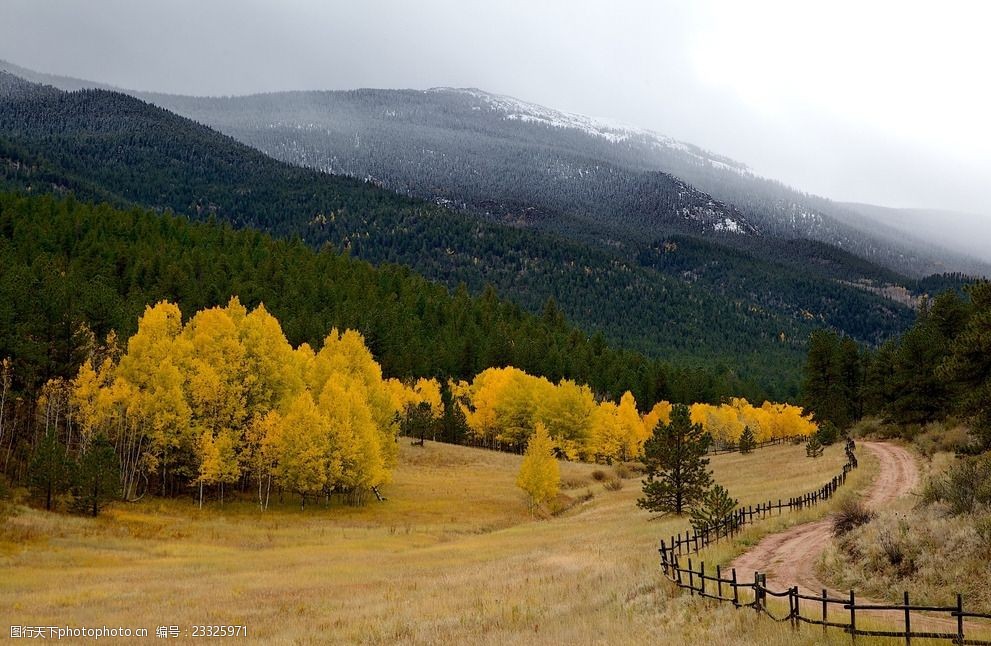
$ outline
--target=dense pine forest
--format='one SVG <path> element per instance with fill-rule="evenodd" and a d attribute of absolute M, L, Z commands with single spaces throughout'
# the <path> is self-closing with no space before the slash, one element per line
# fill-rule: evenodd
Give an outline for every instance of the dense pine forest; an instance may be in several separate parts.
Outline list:
<path fill-rule="evenodd" d="M 961 289 L 950 289 L 924 304 L 914 325 L 902 335 L 876 348 L 864 348 L 848 337 L 825 331 L 816 332 L 811 337 L 805 370 L 804 393 L 806 403 L 820 421 L 830 421 L 842 429 L 862 418 L 871 417 L 893 424 L 900 434 L 917 435 L 930 423 L 955 420 L 969 425 L 977 443 L 969 448 L 976 450 L 991 448 L 991 283 L 982 280 Z"/>
<path fill-rule="evenodd" d="M 644 403 L 663 399 L 713 401 L 736 392 L 763 395 L 727 373 L 713 374 L 678 368 L 609 346 L 600 335 L 587 336 L 568 323 L 552 300 L 537 317 L 497 297 L 491 287 L 474 297 L 463 287 L 452 292 L 394 264 L 377 267 L 329 249 L 315 251 L 300 241 L 282 241 L 252 230 L 234 230 L 227 224 L 199 223 L 137 209 L 125 211 L 107 205 L 93 206 L 73 199 L 0 194 L 0 255 L 4 269 L 0 276 L 1 355 L 15 358 L 17 386 L 32 390 L 51 377 L 72 377 L 90 342 L 114 330 L 124 339 L 134 331 L 137 318 L 147 305 L 168 298 L 192 310 L 224 303 L 235 293 L 249 307 L 261 303 L 278 316 L 291 342 L 317 344 L 332 327 L 359 329 L 388 376 L 403 378 L 428 375 L 469 378 L 488 366 L 512 364 L 555 380 L 564 377 L 588 383 L 600 393 L 616 396 L 629 389 Z"/>

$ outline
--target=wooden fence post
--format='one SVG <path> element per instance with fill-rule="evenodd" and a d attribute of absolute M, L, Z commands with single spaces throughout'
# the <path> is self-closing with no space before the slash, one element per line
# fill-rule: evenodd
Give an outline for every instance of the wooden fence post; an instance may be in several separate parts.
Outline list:
<path fill-rule="evenodd" d="M 757 613 L 759 616 L 761 608 L 760 577 L 759 572 L 754 571 L 754 606 Z"/>
<path fill-rule="evenodd" d="M 705 584 L 706 580 L 705 578 L 704 561 L 700 562 L 700 595 L 705 597 L 705 588 L 706 588 Z"/>
<path fill-rule="evenodd" d="M 823 588 L 822 591 L 822 613 L 823 633 L 827 632 L 828 626 L 826 625 L 828 613 L 828 600 L 827 589 Z"/>
<path fill-rule="evenodd" d="M 733 603 L 735 607 L 739 607 L 739 598 L 738 591 L 737 576 L 735 568 L 732 568 L 732 576 L 731 574 L 733 593 Z"/>
<path fill-rule="evenodd" d="M 962 594 L 958 593 L 957 596 L 957 638 L 956 643 L 962 645 L 964 644 L 964 622 L 962 600 Z"/>
<path fill-rule="evenodd" d="M 904 605 L 905 635 L 906 645 L 911 645 L 911 612 L 909 606 L 910 605 L 909 598 L 909 594 L 906 590 L 904 593 Z"/>
<path fill-rule="evenodd" d="M 673 556 L 674 562 L 674 567 L 678 586 L 683 589 L 682 569 L 680 567 L 680 560 L 679 556 L 676 552 Z"/>
<path fill-rule="evenodd" d="M 717 589 L 718 597 L 722 598 L 723 594 L 722 583 L 721 568 L 718 563 L 716 567 Z"/>
<path fill-rule="evenodd" d="M 694 574 L 692 560 L 689 556 L 688 561 L 689 583 L 689 587 L 691 595 L 694 596 L 695 591 L 694 586 Z"/>
<path fill-rule="evenodd" d="M 793 630 L 797 630 L 799 621 L 798 618 L 800 616 L 798 592 L 798 586 L 794 586 L 789 589 L 789 599 L 791 608 L 790 613 L 791 622 Z"/>
<path fill-rule="evenodd" d="M 849 594 L 850 618 L 850 632 L 852 641 L 856 642 L 856 619 L 855 592 L 851 589 Z"/>
<path fill-rule="evenodd" d="M 661 563 L 663 572 L 667 577 L 668 573 L 668 562 L 666 548 L 664 539 L 661 539 L 659 551 L 661 556 Z"/>

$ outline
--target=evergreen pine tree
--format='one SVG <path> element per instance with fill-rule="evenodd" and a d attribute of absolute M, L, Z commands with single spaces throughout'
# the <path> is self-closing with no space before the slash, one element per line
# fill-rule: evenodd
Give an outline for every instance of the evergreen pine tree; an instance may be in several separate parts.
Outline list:
<path fill-rule="evenodd" d="M 440 379 L 440 390 L 443 412 L 440 421 L 442 441 L 452 443 L 462 443 L 467 436 L 469 431 L 464 411 L 454 396 L 449 383 L 447 379 Z"/>
<path fill-rule="evenodd" d="M 401 434 L 422 441 L 430 434 L 434 423 L 431 406 L 429 402 L 421 402 L 417 404 L 408 404 L 400 423 Z"/>
<path fill-rule="evenodd" d="M 36 448 L 29 470 L 30 477 L 29 486 L 34 496 L 38 499 L 44 500 L 45 509 L 51 511 L 57 496 L 67 490 L 70 483 L 71 469 L 71 461 L 64 446 L 59 442 L 54 431 L 49 429 Z"/>
<path fill-rule="evenodd" d="M 712 482 L 710 473 L 707 468 L 709 461 L 705 456 L 711 440 L 700 424 L 691 423 L 689 408 L 681 404 L 673 406 L 669 424 L 659 422 L 644 446 L 644 461 L 647 471 L 647 477 L 643 483 L 644 496 L 637 501 L 638 507 L 655 512 L 673 512 L 680 515 L 691 506 L 703 499 Z"/>
<path fill-rule="evenodd" d="M 956 382 L 960 386 L 955 407 L 961 415 L 970 420 L 974 431 L 985 450 L 991 449 L 991 282 L 979 282 L 968 289 L 974 311 L 950 346 L 950 353 L 938 371 L 939 377 Z"/>
<path fill-rule="evenodd" d="M 88 449 L 80 458 L 73 473 L 74 497 L 73 509 L 79 513 L 88 513 L 95 517 L 104 506 L 118 495 L 120 488 L 119 469 L 120 465 L 112 444 L 105 436 L 99 436 L 91 443 Z"/>
<path fill-rule="evenodd" d="M 741 454 L 750 454 L 755 447 L 756 442 L 752 431 L 749 425 L 744 427 L 744 429 L 739 439 L 738 446 Z"/>
<path fill-rule="evenodd" d="M 699 502 L 692 507 L 690 514 L 692 527 L 699 531 L 712 526 L 722 521 L 733 512 L 737 505 L 738 501 L 730 496 L 729 492 L 720 485 L 716 484 L 707 490 Z"/>
<path fill-rule="evenodd" d="M 804 369 L 803 391 L 806 407 L 814 412 L 816 421 L 832 421 L 840 427 L 845 427 L 848 422 L 847 406 L 844 397 L 843 378 L 841 374 L 839 358 L 840 339 L 835 332 L 820 330 L 810 334 L 807 359 Z"/>
<path fill-rule="evenodd" d="M 807 457 L 814 458 L 818 458 L 823 454 L 824 448 L 819 439 L 817 434 L 811 434 L 806 443 L 806 451 Z"/>

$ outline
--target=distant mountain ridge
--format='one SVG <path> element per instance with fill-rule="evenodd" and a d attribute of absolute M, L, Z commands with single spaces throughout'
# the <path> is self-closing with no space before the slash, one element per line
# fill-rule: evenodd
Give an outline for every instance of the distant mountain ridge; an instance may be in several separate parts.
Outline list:
<path fill-rule="evenodd" d="M 193 97 L 121 90 L 212 127 L 284 161 L 381 183 L 390 189 L 517 226 L 543 228 L 586 242 L 641 247 L 671 234 L 716 235 L 744 233 L 821 241 L 913 277 L 948 272 L 991 275 L 991 265 L 909 232 L 865 226 L 859 213 L 845 205 L 800 192 L 754 174 L 744 164 L 646 129 L 561 111 L 475 88 L 433 88 L 429 90 L 373 90 L 284 92 L 234 97 Z M 0 68 L 67 89 L 110 86 L 38 73 L 0 61 Z M 774 258 L 778 250 L 772 242 L 766 256 Z M 725 243 L 748 246 L 744 239 Z"/>
<path fill-rule="evenodd" d="M 853 225 L 858 213 L 829 200 L 801 193 L 750 172 L 743 164 L 647 130 L 615 125 L 476 90 L 362 90 L 335 92 L 296 92 L 211 99 L 145 94 L 141 97 L 223 131 L 282 160 L 336 173 L 375 179 L 395 191 L 465 208 L 518 225 L 535 225 L 525 213 L 539 212 L 546 220 L 537 224 L 586 239 L 600 237 L 608 243 L 624 237 L 642 242 L 673 232 L 720 233 L 724 222 L 745 223 L 745 229 L 778 237 L 818 240 L 913 276 L 954 271 L 988 275 L 990 265 L 902 231 L 892 237 Z M 695 229 L 676 219 L 680 204 L 672 200 L 656 202 L 657 195 L 677 195 L 680 185 L 707 192 L 718 207 L 715 212 L 701 213 Z"/>

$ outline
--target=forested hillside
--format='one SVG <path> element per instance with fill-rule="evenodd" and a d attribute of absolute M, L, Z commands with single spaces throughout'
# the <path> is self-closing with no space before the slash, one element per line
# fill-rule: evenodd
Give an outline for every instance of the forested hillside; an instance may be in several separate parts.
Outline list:
<path fill-rule="evenodd" d="M 954 419 L 969 426 L 980 450 L 991 449 L 991 283 L 981 280 L 960 291 L 948 290 L 924 305 L 915 324 L 901 336 L 875 348 L 862 348 L 851 339 L 821 330 L 812 336 L 805 372 L 805 402 L 821 421 L 829 421 L 844 429 L 864 416 L 872 416 L 896 425 L 907 435 L 918 434 L 926 424 Z"/>
<path fill-rule="evenodd" d="M 514 225 L 554 230 L 579 239 L 607 244 L 644 244 L 670 233 L 702 234 L 774 258 L 773 238 L 794 238 L 824 242 L 911 276 L 957 271 L 979 274 L 991 271 L 989 264 L 933 243 L 929 238 L 877 227 L 857 226 L 858 213 L 845 205 L 796 191 L 778 182 L 755 175 L 741 163 L 651 131 L 597 120 L 474 89 L 436 88 L 428 91 L 368 89 L 332 92 L 292 92 L 221 98 L 134 93 L 140 97 L 206 124 L 285 161 L 340 174 L 373 179 L 398 192 L 464 208 Z"/>
<path fill-rule="evenodd" d="M 169 298 L 189 312 L 225 303 L 235 293 L 249 307 L 262 303 L 279 318 L 290 343 L 318 346 L 330 328 L 359 330 L 387 376 L 405 378 L 429 375 L 468 379 L 487 367 L 511 364 L 552 379 L 566 377 L 590 384 L 597 392 L 618 398 L 628 388 L 644 403 L 665 399 L 713 402 L 740 390 L 760 394 L 729 376 L 673 375 L 663 363 L 609 347 L 599 335 L 589 337 L 568 324 L 552 301 L 540 316 L 529 315 L 518 306 L 499 299 L 492 288 L 473 298 L 463 287 L 452 293 L 400 266 L 378 266 L 326 249 L 318 252 L 299 241 L 281 241 L 252 230 L 237 231 L 217 223 L 191 223 L 187 219 L 135 209 L 124 211 L 106 205 L 94 206 L 70 199 L 0 193 L 0 357 L 13 357 L 14 387 L 33 392 L 51 377 L 72 378 L 92 344 L 114 330 L 120 338 L 130 337 L 145 306 Z"/>
<path fill-rule="evenodd" d="M 475 295 L 488 284 L 530 312 L 540 312 L 553 297 L 565 315 L 588 332 L 600 331 L 608 342 L 680 364 L 705 365 L 711 373 L 731 364 L 738 378 L 781 400 L 797 394 L 799 361 L 808 332 L 820 326 L 832 327 L 873 344 L 903 329 L 913 319 L 911 310 L 850 283 L 867 274 L 871 281 L 898 277 L 832 248 L 820 247 L 810 263 L 805 249 L 782 240 L 774 261 L 754 251 L 664 237 L 631 257 L 629 249 L 587 244 L 552 234 L 496 224 L 380 189 L 375 184 L 285 165 L 198 124 L 125 95 L 101 90 L 64 93 L 38 86 L 4 75 L 0 104 L 2 180 L 8 187 L 36 191 L 72 192 L 81 198 L 167 209 L 199 219 L 215 218 L 240 227 L 253 227 L 282 236 L 297 236 L 315 248 L 325 244 L 370 261 L 400 263 L 452 288 L 462 283 Z"/>

